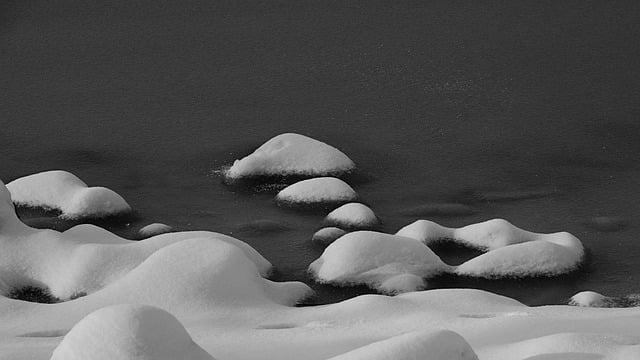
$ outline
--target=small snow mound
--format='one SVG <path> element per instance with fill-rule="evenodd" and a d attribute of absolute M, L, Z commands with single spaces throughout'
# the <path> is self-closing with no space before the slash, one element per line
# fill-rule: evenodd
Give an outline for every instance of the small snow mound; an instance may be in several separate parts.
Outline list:
<path fill-rule="evenodd" d="M 143 227 L 138 231 L 139 235 L 145 238 L 151 237 L 153 236 L 171 232 L 174 229 L 170 226 L 165 224 L 159 223 L 153 223 Z"/>
<path fill-rule="evenodd" d="M 315 204 L 322 203 L 345 202 L 355 200 L 357 196 L 356 192 L 346 183 L 339 179 L 331 177 L 320 177 L 297 182 L 287 187 L 278 193 L 276 198 L 279 202 L 295 204 Z"/>
<path fill-rule="evenodd" d="M 596 292 L 590 291 L 583 291 L 572 296 L 568 304 L 574 306 L 589 307 L 611 307 L 611 299 L 603 295 Z"/>
<path fill-rule="evenodd" d="M 464 338 L 455 332 L 447 330 L 441 330 L 439 331 L 416 331 L 396 336 L 361 347 L 330 359 L 331 360 L 410 360 L 416 359 L 425 360 L 477 360 L 478 358 L 472 348 Z"/>
<path fill-rule="evenodd" d="M 391 285 L 406 285 L 408 277 L 390 280 L 399 275 L 410 274 L 420 278 L 433 276 L 449 270 L 449 266 L 443 263 L 439 257 L 423 244 L 413 239 L 371 231 L 357 231 L 343 236 L 327 247 L 321 256 L 310 265 L 309 270 L 319 282 L 341 285 L 364 284 L 380 291 L 390 289 L 393 293 L 400 292 L 402 286 Z M 381 285 L 389 281 L 384 289 Z"/>
<path fill-rule="evenodd" d="M 161 309 L 149 306 L 124 304 L 106 307 L 91 313 L 75 325 L 53 352 L 51 360 L 172 360 L 179 359 L 202 360 L 213 360 L 213 357 L 196 344 L 179 321 L 172 315 Z"/>
<path fill-rule="evenodd" d="M 312 242 L 324 245 L 328 245 L 347 233 L 345 230 L 335 227 L 326 227 L 319 230 L 313 234 L 312 238 Z"/>
<path fill-rule="evenodd" d="M 328 214 L 325 220 L 329 223 L 345 227 L 365 229 L 373 227 L 378 224 L 378 219 L 373 211 L 368 207 L 360 203 L 348 203 L 334 210 Z"/>
<path fill-rule="evenodd" d="M 225 173 L 226 178 L 233 179 L 256 176 L 279 176 L 302 175 L 313 176 L 334 175 L 351 171 L 355 168 L 355 163 L 339 150 L 323 142 L 301 135 L 293 133 L 285 133 L 272 138 L 257 149 L 251 154 L 235 162 Z"/>
<path fill-rule="evenodd" d="M 426 284 L 423 278 L 412 274 L 401 274 L 389 278 L 381 283 L 379 287 L 380 291 L 387 294 L 396 294 L 414 291 L 422 290 L 426 288 Z"/>
<path fill-rule="evenodd" d="M 76 176 L 66 171 L 57 170 L 43 172 L 23 177 L 10 182 L 7 187 L 10 192 L 13 202 L 21 206 L 40 207 L 47 209 L 56 209 L 61 211 L 63 217 L 71 218 L 94 217 L 105 217 L 114 215 L 125 214 L 131 212 L 131 208 L 123 198 L 115 192 L 107 188 L 101 187 L 90 187 Z"/>

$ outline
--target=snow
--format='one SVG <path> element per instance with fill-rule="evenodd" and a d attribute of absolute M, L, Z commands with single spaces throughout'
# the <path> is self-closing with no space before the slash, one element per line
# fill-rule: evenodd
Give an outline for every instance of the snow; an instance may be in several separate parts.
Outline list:
<path fill-rule="evenodd" d="M 54 351 L 51 360 L 170 360 L 180 359 L 201 360 L 213 360 L 213 357 L 195 343 L 180 322 L 172 315 L 161 309 L 152 306 L 124 304 L 105 307 L 88 315 L 75 325 L 64 338 Z"/>
<path fill-rule="evenodd" d="M 112 190 L 102 187 L 89 187 L 76 176 L 66 171 L 54 170 L 34 174 L 17 179 L 7 184 L 13 202 L 21 206 L 37 207 L 60 210 L 63 217 L 70 218 L 93 217 L 104 217 L 129 213 L 132 209 L 123 198 Z"/>
<path fill-rule="evenodd" d="M 328 223 L 347 228 L 354 228 L 365 229 L 375 227 L 378 223 L 378 219 L 373 211 L 368 207 L 360 203 L 349 203 L 341 206 L 328 214 L 325 220 Z"/>
<path fill-rule="evenodd" d="M 347 233 L 345 230 L 335 227 L 326 227 L 319 230 L 313 234 L 312 238 L 312 242 L 324 245 L 328 245 Z"/>
<path fill-rule="evenodd" d="M 325 249 L 322 255 L 308 267 L 318 282 L 342 285 L 365 284 L 372 288 L 389 293 L 394 293 L 422 288 L 424 283 L 415 282 L 415 278 L 431 277 L 450 269 L 441 259 L 427 247 L 413 239 L 371 231 L 357 231 L 345 235 L 335 241 Z M 409 277 L 398 278 L 399 275 L 414 275 Z M 408 288 L 407 284 L 416 285 Z"/>
<path fill-rule="evenodd" d="M 502 219 L 495 219 L 470 225 L 457 229 L 444 227 L 434 222 L 426 220 L 419 220 L 398 230 L 397 235 L 408 237 L 418 240 L 428 245 L 441 241 L 451 241 L 466 246 L 489 251 L 469 260 L 456 268 L 454 272 L 459 275 L 490 278 L 503 277 L 550 276 L 557 275 L 575 270 L 581 263 L 584 257 L 584 249 L 582 243 L 574 236 L 566 232 L 560 232 L 549 234 L 543 234 L 531 232 L 521 229 Z"/>
<path fill-rule="evenodd" d="M 610 298 L 596 292 L 590 291 L 583 291 L 571 297 L 569 304 L 574 306 L 593 307 L 611 307 L 611 303 Z"/>
<path fill-rule="evenodd" d="M 264 278 L 270 267 L 269 262 L 242 241 L 223 235 L 204 231 L 169 233 L 132 243 L 94 225 L 79 225 L 63 233 L 29 228 L 17 219 L 7 189 L 0 183 L 0 277 L 3 290 L 30 282 L 46 286 L 60 294 L 68 294 L 73 285 L 87 285 L 94 290 L 75 300 L 52 304 L 31 303 L 0 296 L 0 359 L 23 360 L 73 359 L 123 359 L 225 359 L 242 360 L 275 359 L 337 360 L 366 358 L 379 359 L 410 359 L 435 357 L 438 351 L 455 353 L 436 357 L 455 360 L 461 350 L 473 359 L 473 350 L 480 360 L 568 359 L 575 360 L 632 360 L 640 358 L 640 308 L 598 308 L 561 305 L 529 307 L 506 297 L 475 289 L 445 289 L 403 293 L 397 296 L 365 295 L 330 305 L 299 307 L 292 306 L 311 293 L 310 287 L 298 282 L 274 282 Z M 394 288 L 411 284 L 447 268 L 425 245 L 414 239 L 379 233 L 362 231 L 345 235 L 330 245 L 312 267 L 322 276 L 369 282 Z M 502 247 L 497 250 L 530 243 L 536 240 Z"/>
<path fill-rule="evenodd" d="M 294 204 L 311 204 L 324 203 L 345 202 L 355 200 L 357 196 L 356 192 L 345 182 L 339 179 L 331 177 L 319 177 L 300 181 L 293 184 L 280 191 L 276 196 L 276 200 L 280 202 Z"/>
<path fill-rule="evenodd" d="M 160 223 L 153 223 L 143 227 L 138 231 L 139 235 L 145 238 L 173 231 L 172 227 L 168 225 Z"/>
<path fill-rule="evenodd" d="M 370 344 L 349 352 L 330 359 L 331 360 L 437 360 L 477 360 L 478 358 L 468 343 L 458 334 L 452 331 L 446 330 L 438 331 L 418 331 L 396 336 L 391 338 Z"/>
<path fill-rule="evenodd" d="M 272 138 L 257 149 L 251 154 L 235 162 L 226 172 L 225 176 L 232 179 L 256 176 L 280 176 L 299 175 L 312 176 L 335 175 L 352 171 L 355 167 L 354 162 L 336 148 L 322 142 L 303 135 L 292 133 L 285 133 Z"/>

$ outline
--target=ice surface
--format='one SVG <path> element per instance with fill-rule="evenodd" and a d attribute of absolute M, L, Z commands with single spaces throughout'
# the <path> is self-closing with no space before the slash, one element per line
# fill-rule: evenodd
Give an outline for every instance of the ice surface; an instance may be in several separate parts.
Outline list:
<path fill-rule="evenodd" d="M 355 168 L 355 163 L 339 150 L 329 145 L 309 137 L 293 133 L 285 133 L 272 138 L 257 149 L 251 154 L 235 162 L 226 172 L 225 176 L 232 179 L 255 176 L 273 176 L 304 175 L 313 176 L 334 175 L 351 171 Z"/>
<path fill-rule="evenodd" d="M 102 187 L 89 187 L 76 176 L 66 171 L 56 170 L 34 174 L 17 179 L 7 184 L 12 199 L 17 205 L 60 210 L 63 217 L 72 218 L 95 217 L 104 217 L 114 215 L 125 214 L 131 212 L 131 208 L 121 196 L 112 190 Z"/>

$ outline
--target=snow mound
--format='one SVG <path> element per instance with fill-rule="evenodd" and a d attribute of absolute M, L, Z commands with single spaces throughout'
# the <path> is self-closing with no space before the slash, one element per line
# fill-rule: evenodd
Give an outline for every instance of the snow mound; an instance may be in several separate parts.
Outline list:
<path fill-rule="evenodd" d="M 415 276 L 421 278 L 430 277 L 449 270 L 449 266 L 443 263 L 440 258 L 427 247 L 419 242 L 409 238 L 370 231 L 357 231 L 343 236 L 327 247 L 321 256 L 310 265 L 309 269 L 318 282 L 341 285 L 364 284 L 372 288 L 389 293 L 395 293 L 416 290 L 423 287 L 425 283 L 419 283 L 415 281 Z M 408 274 L 414 277 L 397 277 Z M 406 284 L 414 284 L 413 288 Z"/>
<path fill-rule="evenodd" d="M 507 221 L 502 219 L 494 219 L 484 222 L 470 225 L 457 229 L 444 227 L 434 222 L 426 220 L 419 220 L 398 230 L 397 235 L 408 237 L 418 240 L 428 245 L 441 241 L 451 241 L 466 246 L 489 251 L 470 260 L 458 266 L 455 272 L 460 275 L 491 278 L 500 277 L 552 276 L 568 272 L 578 268 L 584 257 L 584 249 L 582 243 L 570 233 L 562 232 L 547 234 L 534 233 L 518 228 Z"/>
<path fill-rule="evenodd" d="M 180 359 L 201 360 L 214 360 L 211 356 L 193 341 L 181 323 L 172 315 L 161 309 L 149 306 L 124 304 L 106 307 L 98 310 L 88 315 L 75 325 L 54 351 L 51 360 L 170 360 Z"/>
<path fill-rule="evenodd" d="M 328 223 L 344 227 L 365 229 L 373 227 L 378 224 L 378 219 L 373 211 L 368 207 L 360 203 L 349 203 L 339 207 L 328 214 L 325 220 Z"/>
<path fill-rule="evenodd" d="M 396 336 L 361 347 L 344 354 L 329 359 L 332 360 L 414 360 L 418 359 L 423 360 L 477 360 L 478 358 L 471 347 L 463 337 L 453 331 L 445 330 L 438 331 L 416 331 Z"/>
<path fill-rule="evenodd" d="M 152 223 L 141 228 L 138 232 L 139 235 L 146 238 L 161 234 L 166 233 L 173 231 L 172 227 L 168 225 L 160 223 Z"/>
<path fill-rule="evenodd" d="M 313 176 L 334 175 L 351 171 L 355 168 L 355 163 L 343 153 L 337 149 L 320 141 L 301 135 L 293 133 L 285 133 L 272 138 L 257 149 L 251 154 L 235 162 L 226 172 L 225 176 L 232 179 L 256 176 L 279 176 L 300 175 Z"/>
<path fill-rule="evenodd" d="M 312 238 L 312 242 L 324 245 L 328 245 L 347 233 L 345 230 L 335 227 L 326 227 L 319 230 L 313 234 Z"/>
<path fill-rule="evenodd" d="M 171 233 L 155 236 L 142 241 L 129 241 L 98 227 L 91 225 L 79 225 L 64 232 L 34 229 L 23 224 L 16 216 L 13 206 L 8 200 L 8 191 L 0 181 L 0 271 L 0 294 L 7 294 L 15 290 L 28 287 L 35 287 L 47 290 L 53 296 L 63 300 L 73 298 L 80 294 L 90 294 L 121 278 L 135 268 L 160 249 L 170 245 L 190 239 L 205 239 L 209 241 L 220 241 L 237 247 L 254 265 L 260 274 L 267 275 L 271 268 L 271 264 L 248 244 L 229 236 L 205 231 Z"/>
<path fill-rule="evenodd" d="M 92 217 L 103 217 L 129 213 L 132 209 L 123 198 L 115 192 L 107 188 L 101 187 L 90 187 L 76 176 L 66 171 L 57 170 L 43 172 L 23 177 L 10 182 L 7 187 L 10 192 L 13 202 L 21 206 L 37 207 L 60 210 L 63 217 L 71 218 Z"/>
<path fill-rule="evenodd" d="M 584 291 L 573 295 L 567 304 L 574 306 L 587 307 L 612 308 L 635 307 L 640 307 L 640 294 L 632 294 L 620 297 L 610 297 L 591 291 Z"/>
<path fill-rule="evenodd" d="M 345 202 L 355 200 L 357 196 L 356 192 L 345 182 L 339 179 L 331 177 L 320 177 L 297 182 L 287 187 L 278 193 L 276 197 L 277 201 L 285 203 L 298 204 L 313 204 L 324 203 Z"/>

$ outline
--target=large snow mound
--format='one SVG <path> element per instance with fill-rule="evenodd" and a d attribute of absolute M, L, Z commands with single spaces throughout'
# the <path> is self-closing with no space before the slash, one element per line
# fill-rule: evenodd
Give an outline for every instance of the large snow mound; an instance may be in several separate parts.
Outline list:
<path fill-rule="evenodd" d="M 313 176 L 334 175 L 351 171 L 355 168 L 355 163 L 343 153 L 337 149 L 320 141 L 301 135 L 293 133 L 285 133 L 272 138 L 257 149 L 251 154 L 235 162 L 226 172 L 225 176 L 231 179 L 255 176 L 275 176 L 304 175 Z"/>
<path fill-rule="evenodd" d="M 584 257 L 584 249 L 582 243 L 574 236 L 567 232 L 560 232 L 549 234 L 535 233 L 521 229 L 502 219 L 495 219 L 459 228 L 448 228 L 427 220 L 419 220 L 399 230 L 396 235 L 408 237 L 418 240 L 428 245 L 436 242 L 449 241 L 463 245 L 489 251 L 458 266 L 455 272 L 460 275 L 491 278 L 498 277 L 552 276 L 572 271 L 580 265 Z"/>
<path fill-rule="evenodd" d="M 450 269 L 441 259 L 426 246 L 414 239 L 370 231 L 358 231 L 344 235 L 329 245 L 320 257 L 309 266 L 309 270 L 319 282 L 343 285 L 364 284 L 370 287 L 386 293 L 394 293 L 418 290 L 425 286 L 424 281 L 415 280 L 436 275 Z"/>
<path fill-rule="evenodd" d="M 201 360 L 213 360 L 213 357 L 196 344 L 179 321 L 172 315 L 161 309 L 152 306 L 124 304 L 106 307 L 89 314 L 73 327 L 54 351 L 51 360 L 172 360 L 180 359 Z"/>
<path fill-rule="evenodd" d="M 378 219 L 373 211 L 365 205 L 360 203 L 349 203 L 341 206 L 328 214 L 325 220 L 328 223 L 347 228 L 357 228 L 364 229 L 373 227 L 378 224 Z"/>
<path fill-rule="evenodd" d="M 129 241 L 98 227 L 91 225 L 79 225 L 61 233 L 53 230 L 41 230 L 28 227 L 17 218 L 12 204 L 8 200 L 8 192 L 0 181 L 0 266 L 0 293 L 5 295 L 14 290 L 30 286 L 47 289 L 51 295 L 60 299 L 69 299 L 81 294 L 89 294 L 108 285 L 128 273 L 142 263 L 151 255 L 163 247 L 189 239 L 200 239 L 215 240 L 231 244 L 241 250 L 246 257 L 251 260 L 261 275 L 268 275 L 272 265 L 254 249 L 247 244 L 230 236 L 204 231 L 183 232 L 158 235 L 142 241 Z"/>
<path fill-rule="evenodd" d="M 300 181 L 289 186 L 279 192 L 275 198 L 280 202 L 294 204 L 311 204 L 324 203 L 345 202 L 354 200 L 358 197 L 354 189 L 345 182 L 339 179 L 331 177 L 321 177 Z"/>
<path fill-rule="evenodd" d="M 446 360 L 477 360 L 478 358 L 469 344 L 458 334 L 452 331 L 446 330 L 438 331 L 418 331 L 396 336 L 391 338 L 373 343 L 332 358 L 329 360 Z"/>
<path fill-rule="evenodd" d="M 54 170 L 39 173 L 19 178 L 7 184 L 12 199 L 17 205 L 60 210 L 63 217 L 71 218 L 92 217 L 104 217 L 114 215 L 125 214 L 131 212 L 131 207 L 119 194 L 105 187 L 90 187 L 76 176 L 66 171 Z"/>

